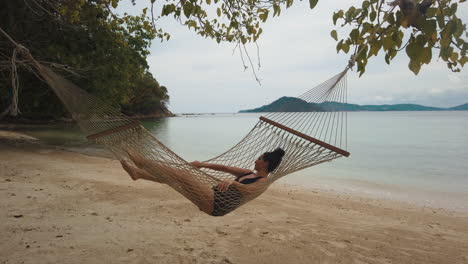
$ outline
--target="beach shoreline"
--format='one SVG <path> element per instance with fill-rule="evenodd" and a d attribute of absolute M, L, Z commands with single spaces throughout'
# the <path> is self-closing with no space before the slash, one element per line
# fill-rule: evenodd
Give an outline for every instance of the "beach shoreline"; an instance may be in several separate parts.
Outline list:
<path fill-rule="evenodd" d="M 304 182 L 303 180 L 291 179 L 295 175 L 291 175 L 275 183 L 274 186 L 280 185 L 285 188 L 328 193 L 334 195 L 338 194 L 349 197 L 390 201 L 404 205 L 420 207 L 425 207 L 461 213 L 468 213 L 468 205 L 464 202 L 468 198 L 468 194 L 459 194 L 456 200 L 451 192 L 448 199 L 444 192 L 439 192 L 432 190 L 424 190 L 406 186 L 397 186 L 353 179 L 337 179 L 331 180 L 330 177 L 321 177 L 319 178 L 315 176 L 309 181 Z M 28 133 L 26 134 L 15 129 L 6 130 L 0 126 L 0 140 L 7 144 L 11 144 L 27 146 L 33 144 L 41 148 L 59 150 L 77 153 L 95 157 L 115 159 L 113 155 L 100 145 L 89 145 L 79 146 L 75 144 L 71 145 L 55 144 L 36 138 Z"/>
<path fill-rule="evenodd" d="M 104 262 L 121 263 L 354 263 L 466 263 L 468 259 L 468 214 L 380 199 L 373 199 L 327 191 L 306 189 L 282 184 L 276 184 L 260 197 L 222 218 L 207 216 L 169 187 L 151 182 L 131 181 L 116 160 L 85 155 L 44 146 L 30 138 L 17 137 L 6 140 L 0 132 L 0 231 L 0 263 L 100 263 Z"/>

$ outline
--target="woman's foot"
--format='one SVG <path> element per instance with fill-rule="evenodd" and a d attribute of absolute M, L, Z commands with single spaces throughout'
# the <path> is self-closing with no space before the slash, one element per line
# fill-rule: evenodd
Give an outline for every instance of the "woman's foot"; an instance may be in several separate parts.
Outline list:
<path fill-rule="evenodd" d="M 163 184 L 165 184 L 165 182 L 157 177 L 154 176 L 148 173 L 146 170 L 135 167 L 131 165 L 126 161 L 120 161 L 122 165 L 122 166 L 129 175 L 135 181 L 139 179 L 142 179 L 150 181 L 157 182 Z"/>
<path fill-rule="evenodd" d="M 120 162 L 125 171 L 129 174 L 132 179 L 133 180 L 135 181 L 139 179 L 139 169 L 134 167 L 127 162 L 127 161 L 124 160 L 120 161 Z"/>

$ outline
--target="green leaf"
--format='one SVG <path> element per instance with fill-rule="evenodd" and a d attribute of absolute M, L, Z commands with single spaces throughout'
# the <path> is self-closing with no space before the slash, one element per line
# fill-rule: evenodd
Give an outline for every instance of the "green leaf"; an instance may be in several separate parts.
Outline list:
<path fill-rule="evenodd" d="M 236 21 L 231 21 L 230 26 L 228 27 L 236 28 L 236 30 L 239 26 L 239 23 Z"/>
<path fill-rule="evenodd" d="M 337 45 L 336 48 L 337 52 L 339 52 L 341 50 L 343 42 L 343 40 L 340 40 Z"/>
<path fill-rule="evenodd" d="M 193 11 L 194 7 L 192 3 L 188 1 L 183 5 L 183 9 L 184 15 L 188 18 L 189 18 Z"/>
<path fill-rule="evenodd" d="M 336 23 L 339 17 L 339 12 L 338 14 L 337 12 L 333 14 L 333 19 L 332 17 L 333 21 L 333 24 L 336 25 Z"/>
<path fill-rule="evenodd" d="M 431 62 L 432 58 L 432 48 L 428 47 L 427 47 L 423 49 L 420 55 L 421 62 L 427 64 L 429 64 Z"/>
<path fill-rule="evenodd" d="M 247 43 L 247 39 L 245 37 L 241 36 L 241 40 L 242 44 L 246 44 Z"/>
<path fill-rule="evenodd" d="M 421 66 L 421 64 L 414 60 L 410 60 L 410 61 L 408 66 L 411 71 L 416 75 L 419 73 Z"/>
<path fill-rule="evenodd" d="M 375 11 L 373 11 L 369 14 L 369 18 L 371 22 L 375 21 L 377 14 Z"/>
<path fill-rule="evenodd" d="M 341 47 L 342 50 L 346 53 L 348 53 L 350 48 L 349 44 L 345 43 L 343 43 Z"/>
<path fill-rule="evenodd" d="M 393 24 L 391 25 L 395 24 L 395 18 L 393 14 L 394 13 L 390 13 L 389 15 L 388 13 L 387 19 L 386 19 L 388 23 Z"/>
<path fill-rule="evenodd" d="M 197 24 L 196 21 L 192 20 L 189 20 L 185 23 L 190 29 L 191 27 L 196 28 Z"/>
<path fill-rule="evenodd" d="M 336 30 L 332 30 L 331 32 L 331 36 L 336 40 L 334 41 L 338 41 L 337 31 Z"/>
<path fill-rule="evenodd" d="M 454 62 L 457 61 L 458 57 L 458 53 L 454 52 L 453 51 L 450 57 L 450 60 Z"/>
<path fill-rule="evenodd" d="M 361 66 L 361 69 L 358 69 L 358 72 L 360 72 L 359 77 L 361 77 L 365 72 L 365 67 L 363 66 Z"/>
<path fill-rule="evenodd" d="M 356 10 L 356 8 L 352 6 L 351 6 L 345 14 L 346 20 L 352 20 L 350 19 L 354 17 L 352 17 Z"/>
<path fill-rule="evenodd" d="M 447 23 L 447 27 L 451 35 L 452 34 L 453 34 L 458 31 L 458 19 L 455 17 Z"/>
<path fill-rule="evenodd" d="M 455 30 L 453 34 L 456 38 L 462 37 L 461 36 L 463 33 L 464 29 L 464 25 L 463 25 L 461 20 L 459 19 L 457 19 L 455 23 Z"/>
<path fill-rule="evenodd" d="M 344 13 L 344 11 L 342 10 L 337 11 L 339 12 L 334 13 L 333 18 L 333 22 L 335 26 L 338 19 L 343 17 Z"/>
<path fill-rule="evenodd" d="M 367 1 L 363 1 L 362 6 L 363 11 L 364 9 L 367 10 L 370 5 L 370 2 L 366 0 Z"/>
<path fill-rule="evenodd" d="M 318 0 L 309 0 L 309 4 L 311 9 L 315 8 L 316 4 L 317 6 Z"/>
<path fill-rule="evenodd" d="M 259 14 L 259 18 L 264 22 L 266 22 L 266 21 L 268 17 L 268 12 L 269 14 L 268 10 L 264 10 L 264 13 Z"/>
<path fill-rule="evenodd" d="M 377 42 L 373 44 L 372 43 L 371 48 L 369 52 L 369 56 L 373 56 L 371 55 L 377 56 L 382 46 L 382 42 Z"/>
<path fill-rule="evenodd" d="M 175 8 L 175 5 L 173 4 L 167 4 L 169 5 L 164 5 L 162 9 L 161 15 L 164 16 L 166 16 L 173 12 L 174 12 Z"/>
<path fill-rule="evenodd" d="M 401 47 L 404 34 L 402 31 L 397 31 L 393 33 L 391 37 L 394 43 L 393 45 L 399 48 L 400 47 Z"/>
<path fill-rule="evenodd" d="M 436 15 L 436 11 L 439 9 L 436 8 L 428 8 L 428 9 L 426 13 L 426 17 L 429 17 L 430 18 L 435 16 Z"/>
<path fill-rule="evenodd" d="M 394 44 L 394 43 L 391 37 L 385 37 L 387 38 L 383 38 L 382 43 L 384 50 L 386 50 L 386 51 L 392 48 L 393 48 Z"/>
<path fill-rule="evenodd" d="M 459 62 L 463 68 L 464 65 L 464 63 L 465 65 L 467 61 L 468 63 L 468 57 L 462 57 L 464 58 L 460 58 Z"/>
<path fill-rule="evenodd" d="M 453 48 L 451 47 L 448 47 L 444 48 L 440 48 L 440 51 L 439 56 L 445 61 L 447 61 L 452 54 L 453 50 Z"/>
<path fill-rule="evenodd" d="M 435 31 L 436 33 L 437 28 L 437 24 L 436 20 L 425 20 L 420 26 L 421 30 L 427 35 L 432 35 Z"/>
<path fill-rule="evenodd" d="M 359 30 L 355 28 L 355 29 L 352 30 L 349 36 L 350 36 L 350 39 L 355 43 L 357 43 L 357 41 L 359 37 Z"/>
<path fill-rule="evenodd" d="M 418 46 L 415 42 L 412 42 L 408 44 L 406 48 L 406 52 L 408 56 L 411 60 L 415 60 L 418 59 L 418 51 L 419 47 Z"/>
<path fill-rule="evenodd" d="M 361 61 L 367 60 L 366 59 L 368 49 L 368 45 L 363 44 L 365 45 L 360 45 L 358 49 L 359 52 L 358 52 L 356 60 Z"/>
<path fill-rule="evenodd" d="M 390 64 L 390 55 L 387 53 L 385 56 L 385 62 L 388 64 Z"/>
<path fill-rule="evenodd" d="M 447 28 L 446 26 L 440 33 L 441 38 L 439 42 L 440 42 L 441 48 L 445 48 L 449 46 L 451 42 L 451 38 L 450 29 L 451 22 L 450 20 L 447 24 Z"/>
<path fill-rule="evenodd" d="M 275 4 L 274 3 L 273 7 L 274 10 L 273 17 L 277 15 L 280 15 L 281 10 L 279 5 Z"/>
<path fill-rule="evenodd" d="M 353 18 L 357 17 L 361 14 L 362 10 L 363 9 L 357 8 L 359 9 L 355 9 L 352 15 Z"/>
<path fill-rule="evenodd" d="M 444 15 L 440 14 L 438 16 L 437 14 L 437 19 L 439 27 L 440 28 L 444 28 L 445 26 L 445 19 Z"/>
<path fill-rule="evenodd" d="M 364 35 L 364 33 L 368 33 L 372 27 L 373 26 L 369 23 L 366 22 L 362 24 L 362 31 L 361 35 Z"/>
<path fill-rule="evenodd" d="M 457 3 L 453 3 L 450 8 L 452 14 L 455 14 L 457 12 L 458 4 Z"/>
<path fill-rule="evenodd" d="M 390 49 L 388 52 L 389 55 L 392 60 L 397 54 L 397 50 L 393 49 Z"/>

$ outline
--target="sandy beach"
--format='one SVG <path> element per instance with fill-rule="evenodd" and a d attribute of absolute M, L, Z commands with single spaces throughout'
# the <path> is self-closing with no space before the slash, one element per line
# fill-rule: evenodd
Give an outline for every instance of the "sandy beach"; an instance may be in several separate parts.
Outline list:
<path fill-rule="evenodd" d="M 273 186 L 262 196 L 224 217 L 209 217 L 169 187 L 151 182 L 134 181 L 122 170 L 118 161 L 66 151 L 43 145 L 29 136 L 0 130 L 0 263 L 450 263 L 468 263 L 468 215 L 464 213 L 425 207 L 386 200 L 365 198 L 311 189 L 305 190 L 282 185 Z"/>

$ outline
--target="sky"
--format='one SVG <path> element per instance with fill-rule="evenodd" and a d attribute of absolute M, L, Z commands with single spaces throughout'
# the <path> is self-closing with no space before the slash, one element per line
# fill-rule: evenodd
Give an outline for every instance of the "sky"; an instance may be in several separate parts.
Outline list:
<path fill-rule="evenodd" d="M 347 31 L 334 26 L 332 20 L 333 12 L 354 5 L 360 6 L 361 0 L 319 1 L 317 7 L 311 10 L 307 1 L 296 1 L 292 7 L 283 11 L 279 17 L 269 18 L 263 29 L 263 33 L 258 42 L 261 67 L 256 71 L 261 81 L 261 86 L 257 83 L 250 68 L 245 71 L 238 51 L 233 52 L 235 45 L 228 43 L 217 44 L 214 40 L 202 38 L 174 20 L 168 17 L 158 20 L 158 25 L 171 35 L 170 41 L 153 41 L 150 49 L 151 53 L 147 58 L 151 72 L 161 85 L 167 86 L 170 99 L 169 110 L 175 113 L 231 113 L 268 104 L 283 96 L 298 96 L 340 72 L 346 67 L 350 54 L 336 53 L 336 42 L 330 35 L 330 30 L 337 29 L 339 37 L 345 35 Z M 459 73 L 454 73 L 449 70 L 444 62 L 435 55 L 430 65 L 423 65 L 419 75 L 414 75 L 407 67 L 409 59 L 403 50 L 388 66 L 385 62 L 383 56 L 374 57 L 368 62 L 365 74 L 361 77 L 354 71 L 348 72 L 348 102 L 358 104 L 388 104 L 411 103 L 440 107 L 449 107 L 468 103 L 468 69 L 464 69 Z M 124 0 L 118 7 L 118 13 L 138 14 L 151 0 L 137 0 L 137 6 L 132 6 L 129 0 Z M 464 22 L 468 23 L 468 2 L 459 6 L 458 15 Z M 257 62 L 256 46 L 252 45 L 247 48 L 256 66 Z"/>

